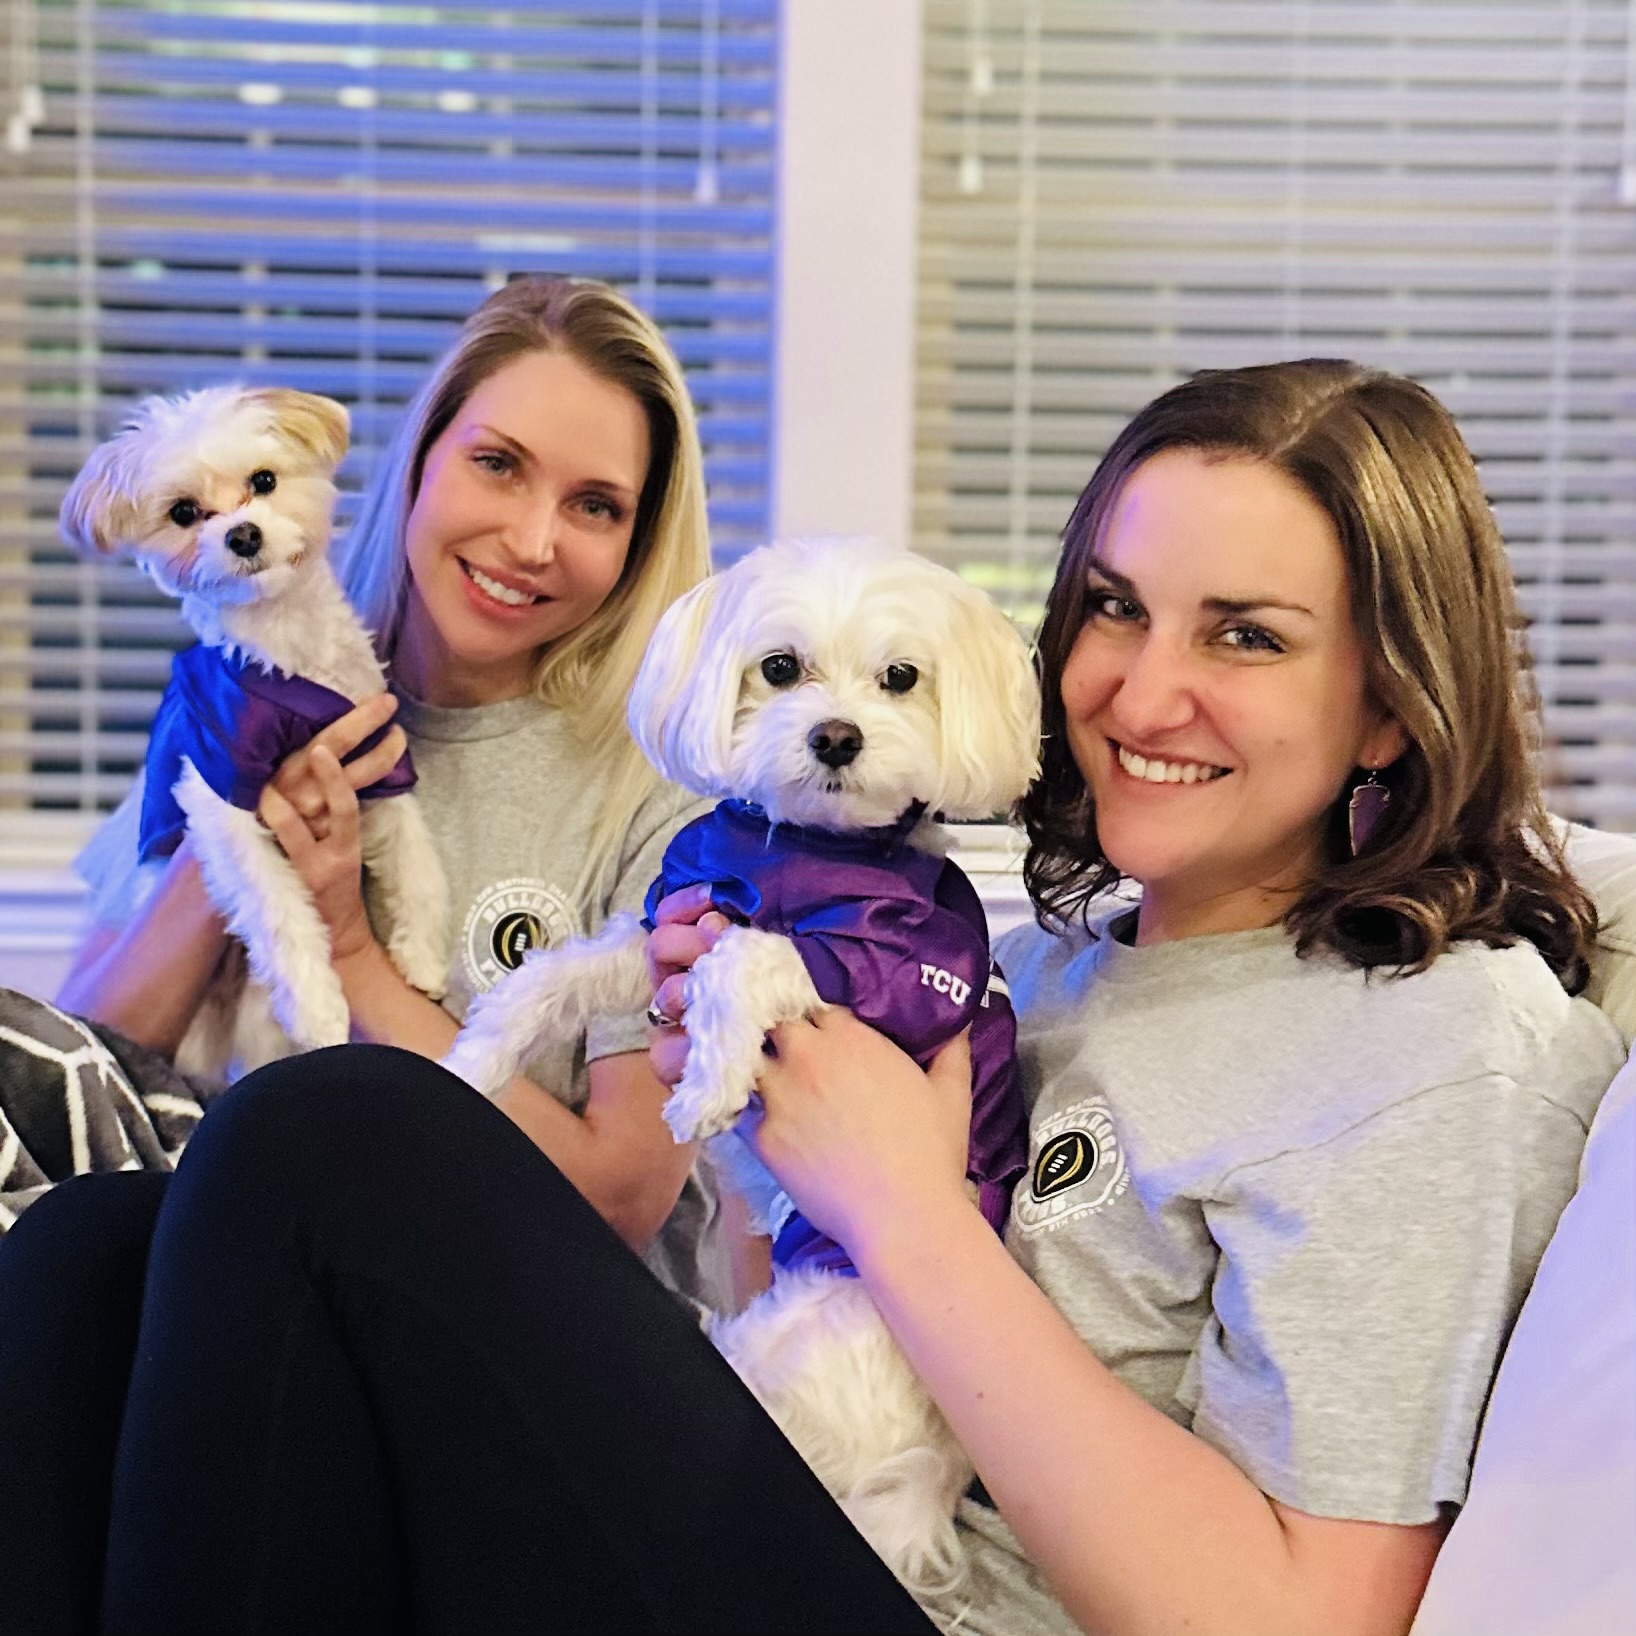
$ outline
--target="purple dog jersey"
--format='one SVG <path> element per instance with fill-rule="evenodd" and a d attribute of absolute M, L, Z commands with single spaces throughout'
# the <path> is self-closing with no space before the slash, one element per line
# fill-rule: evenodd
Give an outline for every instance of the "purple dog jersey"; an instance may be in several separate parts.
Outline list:
<path fill-rule="evenodd" d="M 140 829 L 140 860 L 174 853 L 185 831 L 186 817 L 172 792 L 185 755 L 217 796 L 238 808 L 254 811 L 263 788 L 284 759 L 354 707 L 353 701 L 320 683 L 265 668 L 251 660 L 228 657 L 221 649 L 198 644 L 177 654 L 149 737 Z M 359 793 L 362 800 L 402 794 L 413 788 L 415 777 L 408 751 L 385 777 Z M 382 739 L 388 729 L 383 727 L 352 752 L 360 755 Z"/>
<path fill-rule="evenodd" d="M 683 828 L 671 842 L 645 903 L 650 927 L 659 899 L 686 886 L 708 882 L 715 907 L 739 922 L 791 938 L 822 1000 L 848 1009 L 890 1037 L 924 1068 L 942 1045 L 969 1024 L 974 1096 L 967 1173 L 977 1184 L 979 1209 L 997 1232 L 1003 1230 L 1013 1185 L 1027 1166 L 1027 1117 L 1016 1072 L 1014 1014 L 989 952 L 986 918 L 974 887 L 956 864 L 905 844 L 919 810 L 886 829 L 843 833 L 770 822 L 760 808 L 732 799 Z M 796 1213 L 781 1230 L 772 1250 L 775 1265 L 819 1264 L 829 1270 L 853 1271 L 844 1251 Z"/>

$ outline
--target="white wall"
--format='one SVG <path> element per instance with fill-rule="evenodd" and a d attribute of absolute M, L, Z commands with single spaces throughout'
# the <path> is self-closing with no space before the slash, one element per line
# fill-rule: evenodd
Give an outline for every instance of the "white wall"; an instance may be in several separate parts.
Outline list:
<path fill-rule="evenodd" d="M 0 813 L 0 985 L 47 999 L 55 992 L 82 934 L 85 891 L 68 866 L 96 823 L 94 814 Z"/>
<path fill-rule="evenodd" d="M 780 144 L 780 211 L 773 502 L 775 534 L 865 533 L 907 544 L 911 523 L 921 7 L 919 0 L 784 0 Z"/>

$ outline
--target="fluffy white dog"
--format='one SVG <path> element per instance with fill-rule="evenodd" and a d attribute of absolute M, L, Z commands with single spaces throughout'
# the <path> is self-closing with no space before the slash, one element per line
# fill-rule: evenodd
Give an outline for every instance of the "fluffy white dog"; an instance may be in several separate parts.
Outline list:
<path fill-rule="evenodd" d="M 1005 809 L 1024 791 L 1036 767 L 1039 695 L 1024 643 L 986 596 L 948 571 L 904 551 L 856 540 L 779 544 L 753 553 L 676 602 L 661 621 L 634 686 L 628 714 L 634 737 L 661 774 L 697 792 L 729 799 L 676 836 L 647 900 L 702 880 L 733 923 L 685 981 L 689 1063 L 664 1112 L 678 1141 L 712 1137 L 711 1158 L 774 1241 L 775 1283 L 739 1316 L 714 1322 L 712 1338 L 883 1558 L 910 1588 L 926 1598 L 952 1591 L 964 1570 L 952 1513 L 973 1469 L 892 1338 L 842 1251 L 803 1219 L 733 1127 L 753 1094 L 765 1036 L 777 1023 L 845 1004 L 925 1062 L 961 1028 L 972 1027 L 974 1118 L 968 1170 L 979 1206 L 998 1231 L 1026 1157 L 1025 1115 L 1015 1077 L 1015 1024 L 1002 982 L 993 981 L 982 906 L 929 816 L 985 818 Z M 643 927 L 624 915 L 595 938 L 534 954 L 475 1005 L 446 1065 L 491 1095 L 547 1035 L 572 1036 L 596 1015 L 636 1010 L 652 998 Z"/>
<path fill-rule="evenodd" d="M 200 645 L 178 655 L 150 739 L 142 817 L 142 859 L 164 856 L 190 834 L 210 897 L 246 950 L 254 989 L 226 974 L 206 1002 L 177 1060 L 216 1073 L 231 1059 L 249 1066 L 287 1051 L 267 1017 L 267 1001 L 284 1033 L 304 1048 L 346 1041 L 350 1014 L 331 963 L 327 930 L 294 868 L 254 812 L 261 788 L 277 765 L 325 725 L 386 686 L 383 667 L 326 559 L 335 492 L 333 474 L 348 445 L 349 418 L 340 403 L 302 392 L 222 387 L 142 402 L 119 433 L 94 451 L 65 498 L 59 519 L 64 536 L 86 554 L 128 553 L 180 606 Z M 390 923 L 388 952 L 409 982 L 435 996 L 442 993 L 447 967 L 447 887 L 440 861 L 412 794 L 408 758 L 370 790 L 361 821 L 365 866 L 378 877 Z"/>

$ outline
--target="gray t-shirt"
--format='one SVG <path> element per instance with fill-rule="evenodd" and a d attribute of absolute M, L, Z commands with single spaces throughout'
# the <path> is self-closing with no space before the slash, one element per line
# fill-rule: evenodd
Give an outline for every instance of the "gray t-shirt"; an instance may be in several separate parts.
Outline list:
<path fill-rule="evenodd" d="M 445 1009 L 460 1020 L 474 995 L 490 987 L 531 949 L 597 930 L 611 913 L 640 907 L 672 834 L 709 805 L 670 785 L 658 785 L 630 824 L 616 864 L 598 881 L 591 924 L 583 924 L 572 895 L 587 859 L 593 825 L 607 794 L 606 775 L 587 756 L 559 711 L 530 696 L 469 709 L 441 709 L 403 698 L 397 718 L 408 736 L 418 777 L 416 795 L 449 878 L 452 938 Z M 665 1284 L 714 1308 L 727 1306 L 727 1269 L 715 1192 L 704 1166 L 696 1166 L 672 1214 L 644 1257 Z M 118 924 L 133 912 L 155 867 L 134 869 L 141 779 L 83 852 L 77 866 L 92 888 L 94 918 Z M 579 1044 L 550 1049 L 527 1065 L 527 1075 L 577 1112 L 589 1097 L 588 1061 L 646 1048 L 648 1028 L 641 1014 L 599 1022 Z M 379 926 L 378 903 L 366 880 L 366 905 Z"/>
<path fill-rule="evenodd" d="M 1534 949 L 1461 945 L 1415 977 L 1370 976 L 1325 953 L 1299 959 L 1282 928 L 1131 947 L 1109 935 L 1054 938 L 1029 925 L 997 945 L 1018 1014 L 1024 1083 L 1031 1110 L 1030 1171 L 1018 1185 L 1006 1237 L 1010 1252 L 1111 1370 L 1141 1397 L 1227 1455 L 1267 1494 L 1314 1515 L 1415 1525 L 1462 1501 L 1481 1412 L 1502 1345 L 1574 1181 L 1589 1119 L 1625 1055 L 1614 1027 L 1588 1001 L 1568 998 Z M 968 1500 L 962 1507 L 973 1580 L 960 1629 L 1016 1636 L 1076 1629 L 995 1510 Z"/>

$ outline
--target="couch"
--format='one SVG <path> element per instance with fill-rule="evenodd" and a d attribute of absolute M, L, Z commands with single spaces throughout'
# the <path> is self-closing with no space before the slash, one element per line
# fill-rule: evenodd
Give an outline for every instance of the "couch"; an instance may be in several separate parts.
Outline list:
<path fill-rule="evenodd" d="M 1595 1118 L 1581 1166 L 1579 1187 L 1557 1226 L 1502 1359 L 1482 1429 L 1468 1497 L 1437 1560 L 1412 1636 L 1636 1636 L 1636 1062 L 1616 1077 Z M 1588 995 L 1607 1012 L 1630 1046 L 1636 1035 L 1636 838 L 1573 828 L 1567 837 L 1570 862 L 1598 905 L 1603 920 Z"/>

